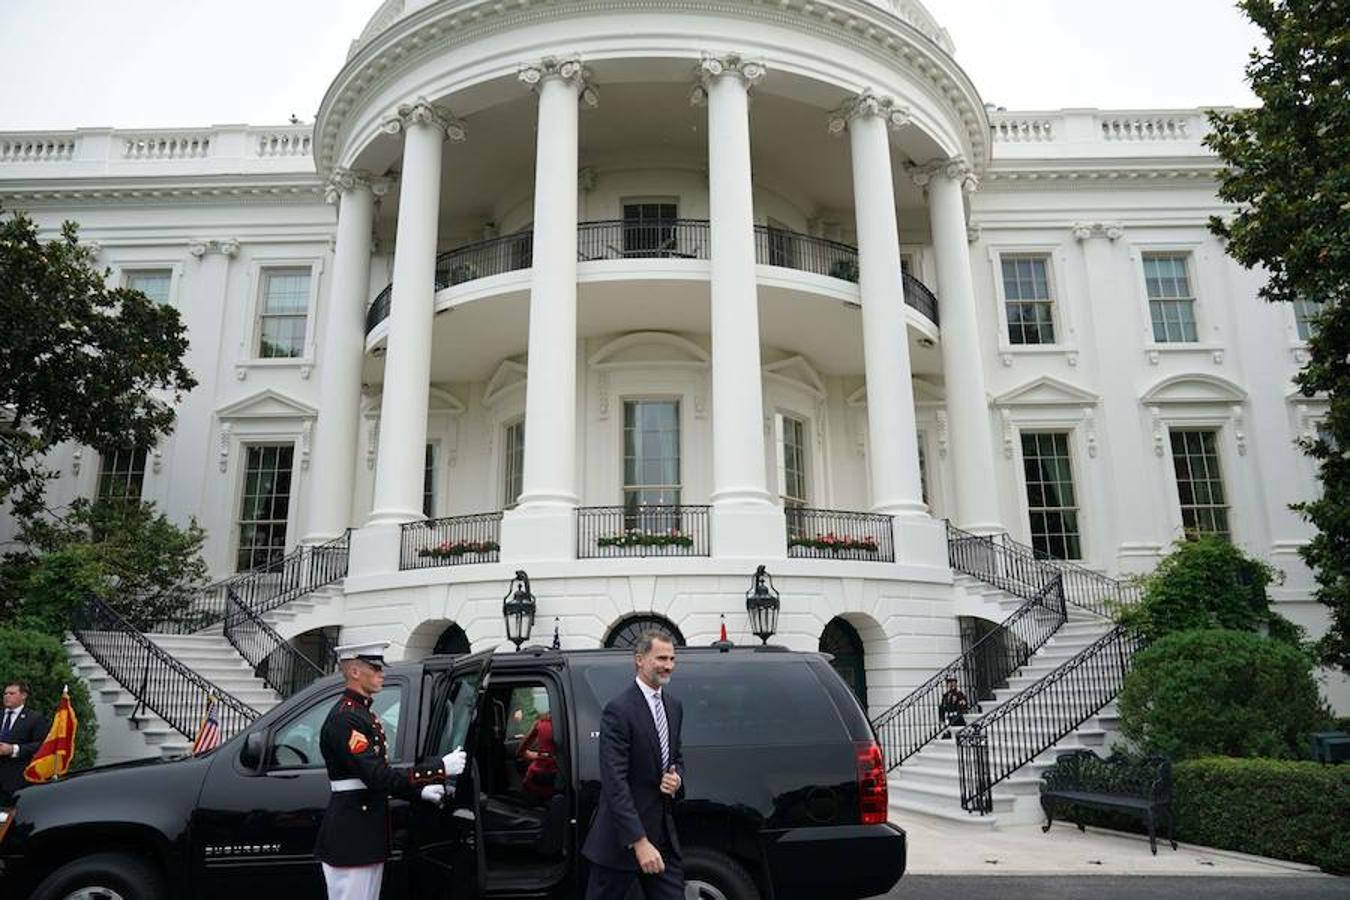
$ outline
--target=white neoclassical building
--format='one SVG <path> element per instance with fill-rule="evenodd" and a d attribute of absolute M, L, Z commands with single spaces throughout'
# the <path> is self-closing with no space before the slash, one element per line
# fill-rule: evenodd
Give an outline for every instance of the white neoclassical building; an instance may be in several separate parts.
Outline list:
<path fill-rule="evenodd" d="M 501 598 L 514 571 L 528 570 L 539 605 L 535 639 L 579 648 L 617 641 L 653 619 L 692 644 L 715 640 L 722 618 L 735 641 L 751 640 L 744 599 L 754 567 L 765 564 L 783 598 L 777 643 L 833 650 L 873 714 L 881 712 L 956 656 L 1000 610 L 951 568 L 947 523 L 981 536 L 1003 532 L 1045 554 L 1112 577 L 1149 570 L 1185 529 L 1221 533 L 1284 571 L 1280 611 L 1317 632 L 1323 622 L 1297 551 L 1311 531 L 1288 507 L 1316 491 L 1315 471 L 1294 442 L 1316 432 L 1326 405 L 1294 390 L 1312 310 L 1268 305 L 1256 297 L 1262 275 L 1239 268 L 1205 226 L 1220 204 L 1201 110 L 994 111 L 962 69 L 948 35 L 916 0 L 549 0 L 387 0 L 355 42 L 310 125 L 0 134 L 0 202 L 28 210 L 48 231 L 73 218 L 113 278 L 180 310 L 192 337 L 188 363 L 202 384 L 179 407 L 176 431 L 153 448 L 65 447 L 53 456 L 55 502 L 130 488 L 184 522 L 193 516 L 208 530 L 207 560 L 220 579 L 350 532 L 349 572 L 275 627 L 289 640 L 315 632 L 393 641 L 392 657 L 504 644 Z"/>

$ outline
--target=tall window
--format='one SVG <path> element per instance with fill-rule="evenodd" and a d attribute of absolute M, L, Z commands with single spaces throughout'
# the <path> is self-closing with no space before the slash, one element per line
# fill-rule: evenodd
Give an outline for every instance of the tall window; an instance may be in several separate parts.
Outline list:
<path fill-rule="evenodd" d="M 1001 265 L 1010 344 L 1053 344 L 1055 340 L 1053 320 L 1053 302 L 1048 279 L 1048 256 L 1002 256 Z"/>
<path fill-rule="evenodd" d="M 1322 302 L 1298 298 L 1293 303 L 1298 340 L 1306 341 L 1310 339 L 1316 331 L 1316 317 L 1322 313 L 1326 306 Z"/>
<path fill-rule="evenodd" d="M 923 502 L 931 508 L 931 502 L 929 498 L 928 470 L 925 445 L 926 441 L 926 432 L 917 432 L 917 455 L 921 485 L 921 497 Z"/>
<path fill-rule="evenodd" d="M 504 452 L 503 481 L 503 508 L 514 508 L 523 489 L 523 473 L 525 430 L 524 418 L 505 426 L 503 448 Z"/>
<path fill-rule="evenodd" d="M 263 274 L 262 295 L 259 308 L 257 357 L 262 358 L 294 358 L 304 356 L 310 286 L 310 271 L 303 269 L 266 270 Z"/>
<path fill-rule="evenodd" d="M 153 302 L 159 305 L 168 305 L 170 298 L 170 291 L 172 276 L 172 271 L 168 269 L 129 270 L 125 275 L 126 288 L 140 292 Z"/>
<path fill-rule="evenodd" d="M 1217 432 L 1213 430 L 1170 430 L 1170 439 L 1183 527 L 1187 535 L 1213 535 L 1227 539 L 1231 537 L 1228 515 L 1228 508 L 1217 449 Z"/>
<path fill-rule="evenodd" d="M 1181 343 L 1198 341 L 1194 307 L 1195 300 L 1188 271 L 1188 253 L 1146 253 L 1142 258 L 1154 338 L 1157 343 Z"/>
<path fill-rule="evenodd" d="M 146 456 L 146 448 L 132 448 L 128 447 L 109 450 L 102 452 L 97 495 L 99 499 L 123 498 L 137 500 L 141 497 L 144 479 Z"/>
<path fill-rule="evenodd" d="M 681 493 L 679 401 L 673 400 L 626 400 L 624 404 L 624 505 L 627 514 L 634 515 L 643 507 L 680 504 Z"/>
<path fill-rule="evenodd" d="M 237 557 L 237 570 L 242 571 L 267 564 L 285 556 L 293 457 L 293 444 L 273 445 L 252 445 L 246 448 L 246 460 L 239 525 L 239 539 Z"/>
<path fill-rule="evenodd" d="M 631 202 L 623 204 L 623 251 L 625 257 L 665 256 L 675 249 L 675 221 L 677 217 L 677 203 L 667 201 L 651 201 L 647 202 Z"/>
<path fill-rule="evenodd" d="M 436 483 L 436 449 L 434 443 L 427 443 L 426 448 L 424 466 L 424 477 L 422 511 L 424 516 L 432 519 L 435 515 Z"/>
<path fill-rule="evenodd" d="M 806 435 L 808 430 L 803 420 L 780 413 L 778 419 L 781 476 L 780 483 L 781 498 L 785 508 L 799 508 L 808 506 L 807 455 Z"/>
<path fill-rule="evenodd" d="M 1033 548 L 1049 557 L 1057 559 L 1081 559 L 1081 552 L 1078 513 L 1067 434 L 1054 432 L 1038 433 L 1025 431 L 1021 437 L 1031 537 Z"/>

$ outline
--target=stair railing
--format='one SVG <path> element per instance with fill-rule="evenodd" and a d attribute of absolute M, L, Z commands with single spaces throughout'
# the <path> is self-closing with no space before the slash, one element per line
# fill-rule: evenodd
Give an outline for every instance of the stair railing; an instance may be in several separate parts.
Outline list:
<path fill-rule="evenodd" d="M 938 710 L 947 677 L 956 677 L 960 686 L 977 700 L 989 698 L 984 691 L 1002 684 L 1054 635 L 1067 618 L 1062 578 L 1056 569 L 1043 565 L 1017 547 L 1004 546 L 992 538 L 967 532 L 947 523 L 949 562 L 954 570 L 965 573 L 1023 599 L 1024 603 L 997 627 L 872 721 L 889 768 L 894 769 L 947 729 Z"/>
<path fill-rule="evenodd" d="M 96 662 L 117 682 L 136 697 L 139 707 L 149 708 L 181 735 L 190 740 L 194 738 L 204 716 L 209 696 L 216 697 L 222 740 L 247 727 L 261 715 L 258 711 L 199 674 L 151 640 L 102 600 L 91 595 L 72 614 L 71 630 Z"/>
<path fill-rule="evenodd" d="M 349 531 L 342 536 L 324 544 L 299 546 L 290 553 L 216 583 L 205 589 L 210 601 L 205 606 L 219 611 L 218 622 L 226 618 L 232 594 L 252 612 L 261 615 L 300 597 L 340 580 L 346 576 L 348 567 Z"/>
<path fill-rule="evenodd" d="M 993 810 L 992 787 L 1053 746 L 1117 696 L 1143 639 L 1119 625 L 1064 663 L 986 715 L 962 729 L 956 736 L 962 809 L 983 815 Z"/>
<path fill-rule="evenodd" d="M 1113 618 L 1116 612 L 1138 601 L 1141 591 L 1141 587 L 1132 580 L 1114 578 L 1074 563 L 1052 557 L 1043 551 L 1017 541 L 1005 533 L 993 536 L 997 544 L 1013 553 L 1021 553 L 1045 565 L 1051 566 L 1060 572 L 1064 580 L 1066 600 L 1071 604 L 1106 618 Z"/>
<path fill-rule="evenodd" d="M 318 663 L 312 661 L 282 637 L 264 621 L 262 616 L 250 609 L 231 588 L 228 592 L 229 601 L 223 632 L 228 641 L 253 668 L 254 674 L 285 700 L 333 670 L 337 659 L 332 647 L 325 642 L 322 652 L 324 656 Z"/>

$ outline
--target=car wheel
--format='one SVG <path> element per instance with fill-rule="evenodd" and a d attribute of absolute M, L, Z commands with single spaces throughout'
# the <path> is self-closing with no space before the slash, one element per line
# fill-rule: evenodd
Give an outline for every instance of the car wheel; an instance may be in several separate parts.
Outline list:
<path fill-rule="evenodd" d="M 737 862 L 724 854 L 703 848 L 689 848 L 684 855 L 685 889 L 685 900 L 759 900 L 760 893 L 749 873 Z"/>
<path fill-rule="evenodd" d="M 154 866 L 133 857 L 119 854 L 96 854 L 75 860 L 59 868 L 45 879 L 34 894 L 32 900 L 163 900 L 165 895 L 161 875 Z"/>

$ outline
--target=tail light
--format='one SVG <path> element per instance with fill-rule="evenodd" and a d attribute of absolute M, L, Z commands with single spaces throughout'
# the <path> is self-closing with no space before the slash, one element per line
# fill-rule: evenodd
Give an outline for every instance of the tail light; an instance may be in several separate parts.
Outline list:
<path fill-rule="evenodd" d="M 881 750 L 878 744 L 874 741 L 855 743 L 856 751 L 860 813 L 861 824 L 882 824 L 888 820 L 888 787 L 884 762 Z"/>

